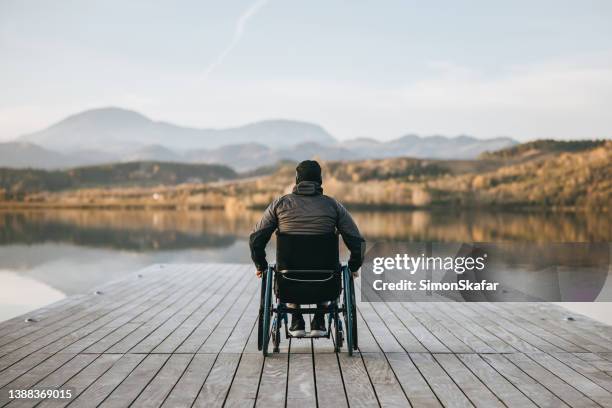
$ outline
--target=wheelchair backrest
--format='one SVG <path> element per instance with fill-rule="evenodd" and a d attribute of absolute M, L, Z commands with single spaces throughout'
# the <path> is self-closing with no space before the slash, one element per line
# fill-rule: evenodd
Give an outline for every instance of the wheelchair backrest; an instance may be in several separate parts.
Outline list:
<path fill-rule="evenodd" d="M 304 270 L 335 271 L 339 270 L 340 265 L 339 258 L 339 246 L 338 235 L 334 233 L 314 235 L 304 234 L 293 234 L 277 233 L 277 271 L 283 271 Z"/>
<path fill-rule="evenodd" d="M 277 233 L 276 286 L 278 298 L 283 302 L 305 304 L 334 300 L 339 296 L 341 280 L 340 276 L 339 243 L 337 234 L 333 233 L 321 235 L 291 234 Z"/>

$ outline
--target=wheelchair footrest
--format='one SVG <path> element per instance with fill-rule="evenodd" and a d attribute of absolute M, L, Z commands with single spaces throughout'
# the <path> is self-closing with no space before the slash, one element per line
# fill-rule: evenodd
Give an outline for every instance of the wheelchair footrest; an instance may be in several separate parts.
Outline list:
<path fill-rule="evenodd" d="M 322 335 L 313 335 L 309 332 L 306 332 L 305 335 L 301 336 L 294 336 L 290 334 L 289 333 L 288 338 L 294 338 L 298 339 L 303 338 L 329 338 L 330 333 L 327 330 L 326 334 Z"/>

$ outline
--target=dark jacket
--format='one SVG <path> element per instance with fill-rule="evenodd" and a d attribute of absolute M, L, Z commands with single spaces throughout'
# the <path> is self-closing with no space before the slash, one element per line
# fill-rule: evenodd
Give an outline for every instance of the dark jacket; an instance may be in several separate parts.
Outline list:
<path fill-rule="evenodd" d="M 303 181 L 295 186 L 292 193 L 276 199 L 268 206 L 263 215 L 262 219 L 258 222 L 250 236 L 250 243 L 251 257 L 258 270 L 264 270 L 267 266 L 265 248 L 275 230 L 282 233 L 295 234 L 313 234 L 340 233 L 350 252 L 350 256 L 348 264 L 351 271 L 356 271 L 362 266 L 365 249 L 365 242 L 348 211 L 336 200 L 323 194 L 323 190 L 320 183 L 309 181 Z"/>

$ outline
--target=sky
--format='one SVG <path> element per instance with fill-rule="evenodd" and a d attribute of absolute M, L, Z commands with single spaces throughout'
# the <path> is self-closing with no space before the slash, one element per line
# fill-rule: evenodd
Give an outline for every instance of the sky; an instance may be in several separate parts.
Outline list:
<path fill-rule="evenodd" d="M 0 0 L 0 140 L 8 140 L 47 126 L 71 114 L 96 107 L 115 106 L 136 110 L 152 118 L 195 127 L 228 127 L 271 118 L 297 119 L 318 123 L 340 140 L 364 136 L 386 141 L 409 133 L 454 135 L 467 134 L 482 138 L 509 136 L 521 141 L 539 138 L 612 138 L 612 1 L 570 0 L 493 2 L 489 0 L 376 1 L 354 0 L 259 0 L 229 1 L 184 0 L 162 1 Z"/>

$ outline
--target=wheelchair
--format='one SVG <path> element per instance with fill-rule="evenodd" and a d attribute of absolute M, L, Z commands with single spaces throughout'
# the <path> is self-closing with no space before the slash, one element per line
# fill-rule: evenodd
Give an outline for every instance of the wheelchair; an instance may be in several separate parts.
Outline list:
<path fill-rule="evenodd" d="M 278 352 L 281 339 L 281 327 L 284 323 L 285 338 L 289 339 L 293 337 L 288 331 L 288 314 L 295 310 L 287 307 L 287 303 L 302 305 L 316 305 L 316 307 L 303 307 L 298 311 L 305 315 L 323 313 L 326 318 L 327 328 L 325 336 L 304 336 L 308 338 L 325 338 L 334 340 L 334 349 L 336 353 L 340 351 L 346 338 L 347 351 L 350 356 L 358 347 L 356 306 L 353 276 L 347 265 L 341 265 L 339 259 L 339 243 L 337 234 L 314 235 L 285 234 L 277 233 L 277 254 L 276 265 L 270 264 L 262 276 L 258 325 L 258 349 L 268 356 L 270 340 L 273 346 L 273 352 Z"/>

